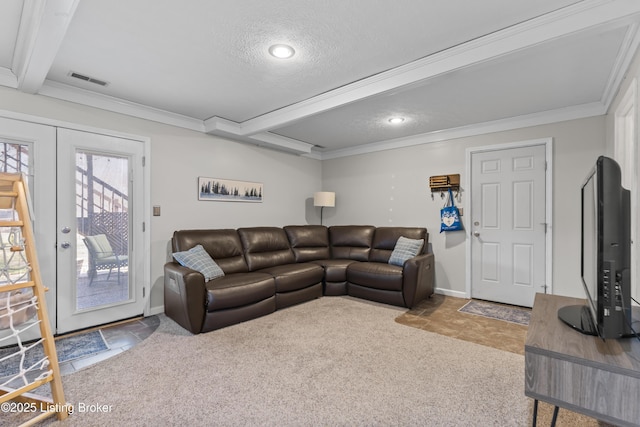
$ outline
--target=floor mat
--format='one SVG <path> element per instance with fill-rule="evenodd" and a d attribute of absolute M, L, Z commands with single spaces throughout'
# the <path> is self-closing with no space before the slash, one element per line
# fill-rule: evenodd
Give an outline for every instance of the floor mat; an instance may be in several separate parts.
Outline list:
<path fill-rule="evenodd" d="M 97 330 L 60 338 L 55 340 L 56 350 L 59 363 L 65 362 L 108 350 L 110 348 L 105 341 L 101 331 Z M 18 346 L 13 346 L 4 349 L 0 349 L 0 377 L 12 375 L 18 372 L 21 358 L 21 354 L 16 354 Z M 41 343 L 34 346 L 25 352 L 25 359 L 22 366 L 26 369 L 31 366 L 37 363 L 44 358 L 44 349 Z M 24 348 L 32 344 L 23 344 Z"/>
<path fill-rule="evenodd" d="M 471 300 L 458 310 L 461 312 L 468 313 L 495 319 L 523 325 L 527 326 L 529 323 L 531 310 L 529 309 L 501 304 L 492 303 L 479 300 Z"/>

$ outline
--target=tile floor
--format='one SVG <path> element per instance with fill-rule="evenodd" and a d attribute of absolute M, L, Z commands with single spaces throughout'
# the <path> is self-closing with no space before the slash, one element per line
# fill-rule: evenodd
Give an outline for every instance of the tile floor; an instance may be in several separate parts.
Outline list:
<path fill-rule="evenodd" d="M 84 357 L 60 363 L 60 370 L 62 375 L 66 375 L 87 367 L 116 355 L 133 347 L 141 342 L 152 334 L 158 327 L 160 320 L 158 316 L 152 316 L 144 318 L 138 318 L 100 327 L 98 328 L 102 333 L 109 349 L 105 351 Z"/>
<path fill-rule="evenodd" d="M 452 297 L 439 294 L 434 294 L 431 298 L 421 301 L 417 306 L 398 317 L 395 321 L 401 324 L 471 342 L 519 354 L 524 355 L 524 343 L 526 338 L 527 326 L 484 317 L 474 314 L 466 313 L 458 311 L 469 301 L 468 299 Z"/>

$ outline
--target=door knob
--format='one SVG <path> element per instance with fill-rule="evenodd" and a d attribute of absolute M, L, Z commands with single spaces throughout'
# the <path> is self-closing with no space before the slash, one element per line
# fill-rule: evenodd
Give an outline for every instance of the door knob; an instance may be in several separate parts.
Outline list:
<path fill-rule="evenodd" d="M 70 243 L 68 242 L 62 242 L 61 245 L 62 248 L 66 249 L 70 247 Z"/>
<path fill-rule="evenodd" d="M 480 236 L 480 232 L 476 231 L 472 234 L 476 237 L 479 237 Z"/>

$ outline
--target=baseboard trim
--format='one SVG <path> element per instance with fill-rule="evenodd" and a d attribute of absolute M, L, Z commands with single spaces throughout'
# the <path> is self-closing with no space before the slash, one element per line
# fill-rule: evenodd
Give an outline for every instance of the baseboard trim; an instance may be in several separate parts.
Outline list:
<path fill-rule="evenodd" d="M 145 315 L 146 317 L 156 315 L 165 313 L 164 312 L 164 305 L 160 306 L 152 307 L 151 306 L 146 314 L 145 312 Z"/>
<path fill-rule="evenodd" d="M 448 289 L 438 288 L 434 288 L 434 293 L 438 294 L 442 294 L 442 295 L 455 297 L 460 298 L 469 298 L 464 291 L 456 291 Z"/>

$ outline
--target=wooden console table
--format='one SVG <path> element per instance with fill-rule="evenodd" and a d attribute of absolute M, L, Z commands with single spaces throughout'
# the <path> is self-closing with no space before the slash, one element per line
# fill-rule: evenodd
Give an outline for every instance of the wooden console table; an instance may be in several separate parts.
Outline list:
<path fill-rule="evenodd" d="M 525 395 L 535 399 L 534 425 L 538 400 L 556 405 L 553 423 L 559 406 L 607 422 L 622 426 L 640 426 L 640 341 L 635 338 L 602 341 L 599 337 L 585 335 L 573 329 L 557 318 L 557 310 L 566 305 L 584 304 L 586 300 L 545 294 L 536 294 L 525 344 Z M 634 319 L 639 319 L 638 312 L 634 310 Z M 640 326 L 636 324 L 634 328 L 638 330 Z"/>

